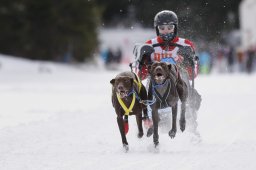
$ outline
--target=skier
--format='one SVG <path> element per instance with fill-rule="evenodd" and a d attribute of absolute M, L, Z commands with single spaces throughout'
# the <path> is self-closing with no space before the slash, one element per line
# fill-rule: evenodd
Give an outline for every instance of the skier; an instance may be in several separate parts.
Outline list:
<path fill-rule="evenodd" d="M 196 114 L 195 112 L 199 109 L 201 101 L 201 97 L 194 88 L 194 79 L 197 75 L 199 70 L 198 61 L 198 57 L 195 56 L 195 48 L 192 42 L 186 39 L 177 36 L 178 30 L 178 18 L 176 14 L 172 11 L 168 10 L 164 10 L 159 12 L 155 15 L 154 22 L 154 26 L 156 33 L 156 37 L 147 41 L 146 40 L 146 44 L 140 44 L 135 46 L 134 50 L 135 60 L 137 64 L 137 73 L 142 81 L 148 77 L 148 66 L 152 64 L 155 61 L 159 61 L 171 63 L 177 65 L 181 77 L 186 83 L 188 87 L 189 96 L 188 97 L 188 101 L 191 114 L 186 117 L 192 116 L 193 131 L 196 131 L 197 124 L 196 121 Z"/>

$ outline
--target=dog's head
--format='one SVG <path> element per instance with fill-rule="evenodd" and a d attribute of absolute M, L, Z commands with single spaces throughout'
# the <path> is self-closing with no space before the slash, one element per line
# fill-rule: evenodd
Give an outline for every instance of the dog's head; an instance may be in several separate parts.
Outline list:
<path fill-rule="evenodd" d="M 162 62 L 157 62 L 153 63 L 150 67 L 149 65 L 149 73 L 151 77 L 155 82 L 156 84 L 160 84 L 164 83 L 167 78 L 169 77 L 170 73 L 171 65 L 166 64 L 168 63 Z"/>
<path fill-rule="evenodd" d="M 120 96 L 122 98 L 126 97 L 131 90 L 132 90 L 133 86 L 133 78 L 132 78 L 128 76 L 117 76 L 116 78 L 111 80 L 110 82 L 113 86 L 115 92 L 117 92 Z"/>

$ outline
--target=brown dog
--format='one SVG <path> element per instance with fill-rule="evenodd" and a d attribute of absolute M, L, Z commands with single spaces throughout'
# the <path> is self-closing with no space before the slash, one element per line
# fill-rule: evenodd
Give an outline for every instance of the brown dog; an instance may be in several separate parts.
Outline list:
<path fill-rule="evenodd" d="M 158 146 L 159 142 L 158 128 L 159 118 L 158 109 L 170 107 L 172 108 L 172 128 L 169 132 L 169 136 L 174 139 L 177 129 L 176 125 L 178 100 L 180 99 L 182 103 L 181 106 L 180 127 L 181 131 L 184 131 L 186 122 L 185 119 L 185 107 L 188 94 L 187 87 L 186 83 L 180 77 L 176 66 L 172 64 L 167 64 L 163 62 L 154 62 L 149 68 L 149 73 L 151 78 L 149 87 L 148 98 L 153 100 L 153 95 L 156 99 L 156 101 L 152 106 L 151 104 L 152 111 L 153 127 L 149 129 L 147 136 L 150 136 L 153 132 L 153 140 L 155 147 Z"/>
<path fill-rule="evenodd" d="M 144 86 L 133 72 L 123 72 L 119 74 L 113 79 L 109 82 L 113 85 L 112 88 L 112 103 L 114 108 L 117 115 L 117 121 L 119 128 L 122 140 L 122 143 L 125 150 L 128 151 L 129 147 L 128 148 L 128 143 L 126 138 L 126 134 L 128 131 L 128 115 L 135 115 L 138 127 L 138 138 L 141 138 L 143 136 L 142 119 L 142 110 L 144 114 L 144 117 L 147 117 L 147 107 L 140 102 L 147 99 L 147 94 L 146 90 Z"/>

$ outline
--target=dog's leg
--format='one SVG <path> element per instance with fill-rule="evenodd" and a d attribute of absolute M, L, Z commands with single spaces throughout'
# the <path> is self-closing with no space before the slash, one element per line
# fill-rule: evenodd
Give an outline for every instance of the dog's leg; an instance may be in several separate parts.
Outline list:
<path fill-rule="evenodd" d="M 169 136 L 172 138 L 174 138 L 176 134 L 177 129 L 176 125 L 177 127 L 176 123 L 177 119 L 177 103 L 176 105 L 172 107 L 172 128 L 169 132 Z"/>
<path fill-rule="evenodd" d="M 153 136 L 153 141 L 155 145 L 155 147 L 157 147 L 159 143 L 158 127 L 159 118 L 158 116 L 158 112 L 156 108 L 154 108 L 153 110 L 152 108 L 153 123 L 153 128 L 154 126 L 153 133 L 154 131 Z"/>
<path fill-rule="evenodd" d="M 182 102 L 181 107 L 181 113 L 179 122 L 181 131 L 183 132 L 185 130 L 186 124 L 185 114 L 186 110 L 186 102 Z"/>
<path fill-rule="evenodd" d="M 149 137 L 153 134 L 154 126 L 152 126 L 148 129 L 147 133 L 147 137 Z"/>
<path fill-rule="evenodd" d="M 141 94 L 141 99 L 144 100 L 148 100 L 148 97 L 147 92 L 143 84 L 141 87 L 141 92 L 140 96 Z M 142 106 L 144 118 L 148 118 L 148 113 L 147 106 L 146 106 L 142 104 Z"/>
<path fill-rule="evenodd" d="M 177 92 L 178 90 L 179 97 L 181 101 L 181 113 L 179 122 L 181 131 L 183 132 L 185 130 L 186 124 L 185 116 L 186 108 L 186 103 L 188 96 L 188 86 L 185 81 L 181 79 L 180 74 L 178 77 L 177 88 Z"/>
<path fill-rule="evenodd" d="M 125 134 L 124 127 L 123 117 L 121 116 L 117 116 L 117 121 L 119 128 L 122 140 L 123 145 L 124 147 L 129 145 L 128 144 Z"/>
<path fill-rule="evenodd" d="M 144 133 L 143 134 L 142 121 L 142 117 L 141 112 L 137 113 L 136 114 L 136 119 L 138 128 L 138 132 L 137 137 L 140 138 L 142 137 Z"/>

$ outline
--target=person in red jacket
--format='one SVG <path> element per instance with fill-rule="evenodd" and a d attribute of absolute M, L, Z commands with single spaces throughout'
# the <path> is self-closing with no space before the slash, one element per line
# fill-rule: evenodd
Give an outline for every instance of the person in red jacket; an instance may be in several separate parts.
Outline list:
<path fill-rule="evenodd" d="M 146 44 L 138 45 L 134 47 L 135 60 L 137 64 L 137 68 L 136 72 L 142 81 L 148 77 L 148 66 L 152 64 L 153 62 L 158 61 L 170 63 L 177 65 L 179 72 L 178 73 L 188 86 L 189 98 L 190 107 L 193 111 L 191 118 L 192 117 L 196 119 L 195 111 L 199 109 L 201 101 L 201 97 L 198 93 L 194 88 L 194 79 L 197 75 L 199 71 L 198 60 L 195 54 L 195 46 L 190 40 L 178 37 L 177 35 L 178 31 L 178 17 L 173 11 L 165 10 L 157 13 L 154 19 L 154 26 L 156 33 L 156 37 L 147 41 L 146 40 Z M 196 120 L 192 120 L 192 124 L 196 127 L 193 127 L 195 132 L 197 124 Z"/>
<path fill-rule="evenodd" d="M 165 10 L 156 14 L 154 21 L 154 29 L 155 27 L 157 37 L 156 37 L 147 41 L 146 40 L 146 44 L 152 45 L 155 51 L 149 55 L 148 53 L 139 57 L 139 68 L 138 73 L 139 77 L 143 80 L 147 77 L 148 73 L 147 66 L 155 61 L 162 61 L 170 63 L 175 64 L 179 67 L 183 68 L 187 71 L 190 80 L 196 77 L 198 73 L 199 68 L 195 56 L 195 49 L 194 45 L 191 41 L 177 36 L 178 28 L 178 19 L 176 14 L 173 11 Z M 192 74 L 194 66 L 194 76 Z"/>

